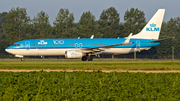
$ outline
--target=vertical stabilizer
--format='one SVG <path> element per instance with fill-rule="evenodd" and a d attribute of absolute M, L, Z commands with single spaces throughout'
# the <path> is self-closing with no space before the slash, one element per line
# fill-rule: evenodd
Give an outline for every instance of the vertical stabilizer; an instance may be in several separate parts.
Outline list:
<path fill-rule="evenodd" d="M 131 38 L 147 39 L 158 39 L 159 37 L 160 32 L 163 19 L 165 11 L 165 9 L 159 9 L 155 14 L 146 25 L 141 31 L 141 32 L 137 34 L 132 36 Z"/>

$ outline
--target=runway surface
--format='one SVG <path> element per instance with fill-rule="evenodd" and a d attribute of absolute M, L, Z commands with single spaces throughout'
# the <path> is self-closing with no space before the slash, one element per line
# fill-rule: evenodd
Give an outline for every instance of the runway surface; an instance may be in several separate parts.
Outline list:
<path fill-rule="evenodd" d="M 180 70 L 18 70 L 14 69 L 10 70 L 4 69 L 0 69 L 1 72 L 31 72 L 35 71 L 38 72 L 42 71 L 49 72 L 88 72 L 99 71 L 108 73 L 111 72 L 124 72 L 139 73 L 180 73 Z"/>

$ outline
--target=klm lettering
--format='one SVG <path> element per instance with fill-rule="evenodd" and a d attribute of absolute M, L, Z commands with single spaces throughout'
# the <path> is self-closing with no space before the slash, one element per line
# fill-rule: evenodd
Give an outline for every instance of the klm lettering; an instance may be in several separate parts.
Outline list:
<path fill-rule="evenodd" d="M 156 24 L 152 23 L 151 25 L 150 23 L 150 27 L 146 27 L 146 31 L 160 31 L 159 27 L 156 27 Z"/>
<path fill-rule="evenodd" d="M 149 27 L 151 28 L 146 28 L 146 31 L 159 31 L 159 28 L 153 27 Z"/>

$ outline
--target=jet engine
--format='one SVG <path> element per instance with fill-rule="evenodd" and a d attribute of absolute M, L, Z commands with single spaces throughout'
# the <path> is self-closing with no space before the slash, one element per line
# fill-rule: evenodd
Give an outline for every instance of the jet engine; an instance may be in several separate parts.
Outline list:
<path fill-rule="evenodd" d="M 71 59 L 78 58 L 82 58 L 83 57 L 83 53 L 81 51 L 75 50 L 69 50 L 65 52 L 65 58 L 73 58 Z"/>

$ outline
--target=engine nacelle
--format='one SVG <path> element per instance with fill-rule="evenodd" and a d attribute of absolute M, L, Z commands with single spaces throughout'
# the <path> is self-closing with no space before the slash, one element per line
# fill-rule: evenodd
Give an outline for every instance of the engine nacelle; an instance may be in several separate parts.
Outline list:
<path fill-rule="evenodd" d="M 71 59 L 76 58 L 82 58 L 83 54 L 81 51 L 75 50 L 69 50 L 65 52 L 65 58 L 73 58 Z"/>

